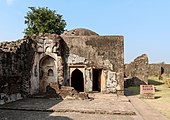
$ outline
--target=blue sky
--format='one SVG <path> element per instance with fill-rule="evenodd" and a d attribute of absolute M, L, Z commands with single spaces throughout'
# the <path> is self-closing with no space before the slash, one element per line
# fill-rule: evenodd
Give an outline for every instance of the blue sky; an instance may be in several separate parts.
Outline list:
<path fill-rule="evenodd" d="M 0 0 L 0 41 L 9 41 L 18 39 L 23 38 L 23 32 L 26 27 L 24 24 L 24 17 L 29 9 L 27 7 L 47 7 L 53 10 L 57 10 L 57 13 L 62 14 L 67 23 L 66 29 L 69 30 L 75 28 L 86 28 L 92 30 L 101 35 L 123 35 L 125 43 L 125 63 L 128 63 L 138 56 L 144 53 L 148 54 L 149 59 L 150 63 L 157 63 L 161 62 L 170 63 L 170 53 L 169 55 L 170 46 L 170 0 Z"/>

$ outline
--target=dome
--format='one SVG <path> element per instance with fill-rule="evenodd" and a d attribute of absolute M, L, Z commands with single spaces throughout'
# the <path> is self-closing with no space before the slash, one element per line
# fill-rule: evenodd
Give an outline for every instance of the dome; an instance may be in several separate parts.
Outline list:
<path fill-rule="evenodd" d="M 93 35 L 98 36 L 98 34 L 90 30 L 82 28 L 76 28 L 78 29 L 74 29 L 69 31 L 65 31 L 62 35 L 67 36 L 95 36 Z"/>

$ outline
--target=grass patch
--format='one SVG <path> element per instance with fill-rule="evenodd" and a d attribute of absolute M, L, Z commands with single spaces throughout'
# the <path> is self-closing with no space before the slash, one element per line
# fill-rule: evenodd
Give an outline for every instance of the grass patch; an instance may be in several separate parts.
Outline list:
<path fill-rule="evenodd" d="M 158 111 L 169 119 L 170 119 L 170 88 L 167 88 L 169 87 L 165 84 L 165 80 L 168 78 L 166 76 L 162 77 L 164 78 L 163 80 L 159 80 L 158 77 L 149 77 L 149 84 L 154 85 L 155 85 L 156 90 L 155 95 L 156 99 L 151 99 L 153 100 L 147 99 L 141 99 L 144 101 L 154 108 L 154 109 L 158 110 Z"/>
<path fill-rule="evenodd" d="M 131 95 L 139 95 L 140 93 L 140 87 L 138 86 L 130 86 L 132 87 L 128 87 L 128 89 L 131 93 Z"/>
<path fill-rule="evenodd" d="M 161 114 L 165 116 L 169 119 L 170 119 L 170 88 L 165 84 L 165 80 L 166 81 L 168 77 L 164 76 L 163 79 L 164 80 L 159 80 L 158 77 L 149 77 L 148 82 L 150 85 L 154 85 L 156 89 L 155 90 L 155 99 L 141 99 L 148 104 L 153 108 L 160 112 Z M 134 87 L 129 87 L 127 88 L 131 95 L 137 95 L 135 96 L 140 97 L 140 87 L 138 86 L 132 86 Z"/>

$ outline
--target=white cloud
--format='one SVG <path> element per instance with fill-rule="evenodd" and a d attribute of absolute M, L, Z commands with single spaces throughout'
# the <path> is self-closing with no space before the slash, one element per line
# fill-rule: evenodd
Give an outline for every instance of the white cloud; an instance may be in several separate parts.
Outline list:
<path fill-rule="evenodd" d="M 12 5 L 15 0 L 5 0 L 7 5 Z"/>

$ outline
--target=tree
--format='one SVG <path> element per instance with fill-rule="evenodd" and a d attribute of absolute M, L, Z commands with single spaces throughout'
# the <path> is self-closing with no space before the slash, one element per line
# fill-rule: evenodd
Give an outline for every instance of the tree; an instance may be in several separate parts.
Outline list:
<path fill-rule="evenodd" d="M 37 8 L 33 7 L 29 7 L 30 11 L 28 11 L 26 16 L 25 17 L 26 21 L 25 19 L 25 24 L 27 24 L 27 27 L 24 32 L 27 36 L 32 36 L 33 34 L 46 33 L 51 33 L 60 34 L 64 32 L 64 27 L 65 29 L 66 24 L 65 20 L 61 17 L 63 16 L 59 14 L 57 14 L 55 10 L 51 10 L 46 7 L 41 7 L 43 8 L 39 7 Z"/>

